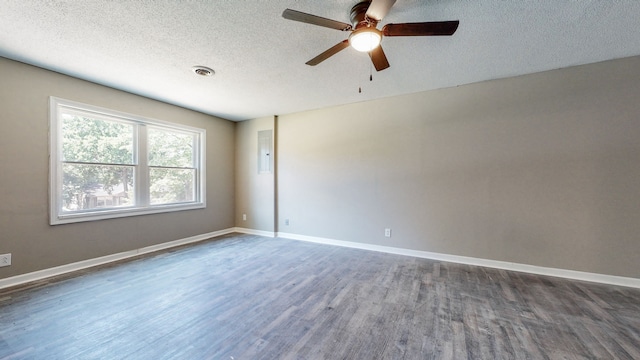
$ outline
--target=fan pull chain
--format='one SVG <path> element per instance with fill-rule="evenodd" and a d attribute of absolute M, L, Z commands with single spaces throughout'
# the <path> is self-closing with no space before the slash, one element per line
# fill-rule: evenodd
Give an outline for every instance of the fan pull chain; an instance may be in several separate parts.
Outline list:
<path fill-rule="evenodd" d="M 373 64 L 372 62 L 368 62 L 369 64 L 369 81 L 372 82 L 373 80 Z M 358 93 L 362 93 L 362 86 L 360 85 L 358 89 Z"/>
<path fill-rule="evenodd" d="M 370 72 L 369 81 L 372 82 L 373 80 L 373 75 L 372 77 L 373 70 L 373 66 L 371 62 L 369 62 L 369 74 Z M 358 91 L 358 93 L 362 93 L 362 89 L 361 86 L 359 86 Z"/>
<path fill-rule="evenodd" d="M 372 68 L 373 66 L 371 62 L 370 63 L 369 67 L 370 73 L 370 81 L 371 83 L 373 79 L 372 74 L 372 70 L 373 70 Z"/>

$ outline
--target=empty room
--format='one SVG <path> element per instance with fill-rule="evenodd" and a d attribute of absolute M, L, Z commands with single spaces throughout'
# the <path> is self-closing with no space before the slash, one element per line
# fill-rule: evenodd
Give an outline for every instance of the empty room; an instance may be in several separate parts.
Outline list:
<path fill-rule="evenodd" d="M 543 1 L 277 0 L 271 1 L 5 0 L 0 9 L 0 359 L 640 359 L 640 34 L 638 1 Z"/>

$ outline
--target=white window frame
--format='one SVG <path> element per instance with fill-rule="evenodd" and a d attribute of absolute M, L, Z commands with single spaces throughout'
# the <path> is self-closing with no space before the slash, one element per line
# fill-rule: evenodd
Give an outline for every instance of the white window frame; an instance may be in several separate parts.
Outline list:
<path fill-rule="evenodd" d="M 144 117 L 51 96 L 50 100 L 49 147 L 49 202 L 50 224 L 53 225 L 161 213 L 206 208 L 206 171 L 205 167 L 206 141 L 206 130 L 199 128 Z M 112 121 L 119 121 L 134 125 L 134 166 L 136 205 L 124 208 L 109 208 L 85 210 L 81 212 L 62 212 L 62 185 L 63 181 L 62 160 L 62 115 L 64 110 L 83 113 L 96 118 Z M 148 172 L 146 127 L 148 125 L 178 132 L 186 132 L 195 135 L 196 141 L 194 148 L 194 165 L 196 169 L 195 200 L 191 202 L 154 205 L 150 205 Z"/>

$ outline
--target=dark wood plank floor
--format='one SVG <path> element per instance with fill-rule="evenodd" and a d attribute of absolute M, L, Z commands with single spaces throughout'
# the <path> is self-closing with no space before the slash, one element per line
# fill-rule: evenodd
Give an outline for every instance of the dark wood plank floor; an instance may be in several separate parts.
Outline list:
<path fill-rule="evenodd" d="M 11 289 L 0 291 L 0 359 L 384 359 L 640 359 L 640 289 L 602 285 L 346 248 L 246 235 L 233 234 L 192 246 L 180 248 L 139 259 Z"/>

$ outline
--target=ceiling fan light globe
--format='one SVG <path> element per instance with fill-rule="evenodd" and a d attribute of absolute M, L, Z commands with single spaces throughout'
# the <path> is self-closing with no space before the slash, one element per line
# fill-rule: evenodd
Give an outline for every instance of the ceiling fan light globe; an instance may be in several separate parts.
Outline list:
<path fill-rule="evenodd" d="M 372 27 L 367 27 L 355 31 L 350 35 L 349 40 L 350 45 L 356 50 L 362 52 L 369 52 L 373 50 L 379 46 L 382 39 L 382 36 L 380 31 Z"/>

